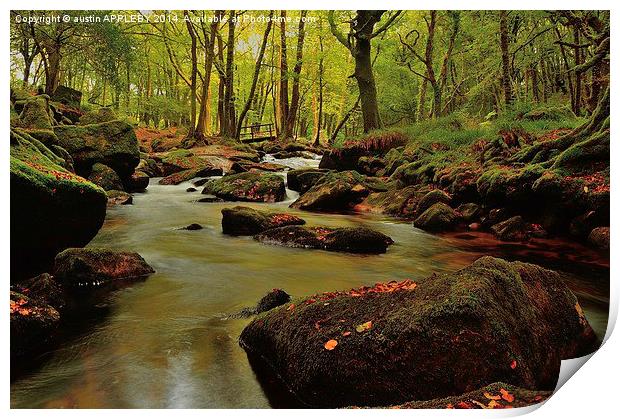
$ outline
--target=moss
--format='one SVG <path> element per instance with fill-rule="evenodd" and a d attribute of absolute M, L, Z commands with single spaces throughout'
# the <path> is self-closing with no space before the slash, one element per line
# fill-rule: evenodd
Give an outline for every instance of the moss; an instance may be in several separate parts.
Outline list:
<path fill-rule="evenodd" d="M 345 171 L 341 172 L 329 172 L 323 175 L 313 186 L 291 205 L 291 207 L 307 210 L 318 210 L 347 209 L 362 200 L 370 192 L 366 186 L 366 178 L 355 171 Z"/>
<path fill-rule="evenodd" d="M 284 182 L 283 178 L 277 174 L 267 173 L 246 172 L 241 174 L 228 175 L 221 178 L 212 180 L 206 183 L 203 193 L 212 194 L 223 199 L 233 201 L 270 202 L 278 202 L 284 200 L 286 194 Z"/>
<path fill-rule="evenodd" d="M 63 161 L 40 142 L 26 135 L 12 131 L 11 136 L 10 178 L 11 186 L 11 266 L 12 278 L 17 279 L 23 275 L 29 275 L 47 267 L 57 252 L 69 246 L 82 246 L 92 239 L 102 225 L 105 216 L 106 196 L 102 189 L 87 180 L 68 171 L 61 166 Z"/>
<path fill-rule="evenodd" d="M 27 128 L 35 129 L 52 130 L 53 120 L 50 114 L 48 103 L 49 97 L 45 95 L 36 96 L 26 101 L 21 112 L 20 117 L 21 126 Z"/>
<path fill-rule="evenodd" d="M 80 125 L 99 124 L 101 123 L 113 121 L 117 119 L 117 118 L 112 108 L 104 107 L 86 113 L 80 117 L 79 122 Z"/>
<path fill-rule="evenodd" d="M 231 208 L 226 208 L 222 209 L 222 233 L 237 236 L 255 235 L 269 229 L 291 225 L 301 225 L 306 224 L 304 220 L 291 214 L 266 212 L 247 207 L 239 206 Z"/>
<path fill-rule="evenodd" d="M 594 349 L 594 335 L 578 307 L 576 299 L 556 273 L 533 265 L 485 257 L 466 268 L 451 274 L 435 275 L 418 281 L 417 287 L 389 292 L 371 292 L 362 288 L 348 292 L 326 293 L 295 299 L 292 303 L 260 315 L 243 330 L 239 342 L 253 360 L 270 365 L 288 388 L 303 402 L 313 407 L 380 406 L 459 395 L 494 382 L 502 382 L 528 389 L 552 390 L 556 385 L 561 359 L 584 355 Z M 328 351 L 322 346 L 331 338 L 339 341 L 334 350 Z M 371 328 L 357 332 L 356 327 L 370 321 Z"/>
<path fill-rule="evenodd" d="M 98 185 L 107 191 L 112 190 L 123 190 L 123 185 L 121 180 L 114 170 L 100 163 L 95 163 L 92 168 L 91 174 L 89 175 L 88 180 Z"/>
<path fill-rule="evenodd" d="M 420 214 L 414 221 L 414 227 L 429 231 L 443 231 L 452 229 L 458 222 L 460 217 L 451 207 L 442 202 L 437 202 Z"/>
<path fill-rule="evenodd" d="M 80 126 L 58 126 L 54 130 L 59 140 L 59 145 L 64 148 L 73 156 L 77 172 L 81 174 L 87 174 L 94 163 L 102 163 L 112 168 L 122 178 L 130 177 L 140 160 L 140 155 L 137 138 L 131 125 L 121 121 L 111 121 L 105 123 Z"/>

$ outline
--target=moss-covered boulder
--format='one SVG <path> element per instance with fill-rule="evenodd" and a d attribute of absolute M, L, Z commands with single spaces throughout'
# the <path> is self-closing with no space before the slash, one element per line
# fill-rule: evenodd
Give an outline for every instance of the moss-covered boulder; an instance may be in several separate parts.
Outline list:
<path fill-rule="evenodd" d="M 403 188 L 397 187 L 390 188 L 386 191 L 380 192 L 374 192 L 370 194 L 360 203 L 353 208 L 360 212 L 369 212 L 383 214 L 403 218 L 410 218 L 414 216 L 420 199 L 428 192 L 428 187 L 420 186 L 408 186 Z"/>
<path fill-rule="evenodd" d="M 221 168 L 208 165 L 201 168 L 184 170 L 179 172 L 176 172 L 161 179 L 160 178 L 159 184 L 164 185 L 177 185 L 183 182 L 188 181 L 197 177 L 212 176 L 219 176 L 223 173 Z"/>
<path fill-rule="evenodd" d="M 588 242 L 595 247 L 600 248 L 598 249 L 608 250 L 610 245 L 610 231 L 609 227 L 595 227 L 590 233 L 588 237 Z"/>
<path fill-rule="evenodd" d="M 467 222 L 471 222 L 479 218 L 481 214 L 481 209 L 479 205 L 475 203 L 465 203 L 458 206 L 457 212 L 461 214 L 463 221 Z"/>
<path fill-rule="evenodd" d="M 150 177 L 158 177 L 163 175 L 162 169 L 154 159 L 148 158 L 142 158 L 139 163 L 135 170 L 137 172 L 142 172 L 146 174 Z"/>
<path fill-rule="evenodd" d="M 33 302 L 37 304 L 48 305 L 60 312 L 67 306 L 67 295 L 61 284 L 55 280 L 53 276 L 47 273 L 44 273 L 33 278 L 20 282 L 11 287 L 13 290 L 27 296 Z"/>
<path fill-rule="evenodd" d="M 308 190 L 295 201 L 290 207 L 306 210 L 343 210 L 351 208 L 371 192 L 365 184 L 365 177 L 354 171 L 345 171 L 343 172 L 330 172 L 325 174 Z"/>
<path fill-rule="evenodd" d="M 355 253 L 385 253 L 389 245 L 393 244 L 393 240 L 382 233 L 365 227 L 330 228 L 324 227 L 306 227 L 294 225 L 269 229 L 253 237 L 262 243 L 297 248 L 320 249 L 330 251 L 337 251 Z"/>
<path fill-rule="evenodd" d="M 112 190 L 124 190 L 122 182 L 120 178 L 114 170 L 107 166 L 101 163 L 95 163 L 92 167 L 90 175 L 88 176 L 88 180 L 103 188 L 103 189 L 107 191 Z"/>
<path fill-rule="evenodd" d="M 277 213 L 262 211 L 247 207 L 239 206 L 231 208 L 226 208 L 222 209 L 222 230 L 224 234 L 239 236 L 254 235 L 259 233 L 268 229 L 291 225 L 301 225 L 306 224 L 304 220 L 294 215 L 283 213 Z"/>
<path fill-rule="evenodd" d="M 113 121 L 118 119 L 112 108 L 106 107 L 101 108 L 87 112 L 79 118 L 79 125 L 99 124 L 101 123 Z"/>
<path fill-rule="evenodd" d="M 130 177 L 140 160 L 140 154 L 137 139 L 132 126 L 122 121 L 112 121 L 104 123 L 79 126 L 68 125 L 55 127 L 55 132 L 59 140 L 59 145 L 68 151 L 74 159 L 75 168 L 77 173 L 87 175 L 94 163 L 102 163 L 111 168 L 123 179 Z"/>
<path fill-rule="evenodd" d="M 423 230 L 435 232 L 449 230 L 455 227 L 460 220 L 459 214 L 449 206 L 442 202 L 438 202 L 420 214 L 414 221 L 414 227 L 419 228 Z"/>
<path fill-rule="evenodd" d="M 57 328 L 60 321 L 60 315 L 56 309 L 39 301 L 33 300 L 23 294 L 12 291 L 10 293 L 10 344 L 11 358 L 23 358 L 33 353 L 40 351 L 42 346 L 49 342 L 53 333 Z"/>
<path fill-rule="evenodd" d="M 63 251 L 56 256 L 54 264 L 54 278 L 67 287 L 86 286 L 97 286 L 105 284 L 111 281 L 132 280 L 143 278 L 155 272 L 137 252 L 125 252 L 96 248 L 71 248 Z"/>
<path fill-rule="evenodd" d="M 106 196 L 103 189 L 63 168 L 64 160 L 55 154 L 41 143 L 28 135 L 11 131 L 10 159 L 11 251 L 11 272 L 12 280 L 31 276 L 44 270 L 51 265 L 54 257 L 58 252 L 68 247 L 84 246 L 95 236 L 104 221 L 106 209 Z"/>
<path fill-rule="evenodd" d="M 561 121 L 567 121 L 573 120 L 577 117 L 568 106 L 559 107 L 547 106 L 545 107 L 540 107 L 523 114 L 523 119 L 528 120 L 534 121 L 538 120 Z"/>
<path fill-rule="evenodd" d="M 133 204 L 133 199 L 132 195 L 124 191 L 120 190 L 110 190 L 106 192 L 107 198 L 107 206 L 109 207 L 117 205 L 128 205 Z"/>
<path fill-rule="evenodd" d="M 125 182 L 125 189 L 130 192 L 139 191 L 143 191 L 147 188 L 149 184 L 150 178 L 148 174 L 142 171 L 136 170 Z"/>
<path fill-rule="evenodd" d="M 278 202 L 284 200 L 286 196 L 284 180 L 280 175 L 269 173 L 246 172 L 238 174 L 224 176 L 219 179 L 214 179 L 206 183 L 202 193 L 207 194 L 211 194 L 228 201 L 265 202 Z"/>
<path fill-rule="evenodd" d="M 292 190 L 302 193 L 304 193 L 308 190 L 328 171 L 324 169 L 310 168 L 304 168 L 302 169 L 298 169 L 290 170 L 286 173 L 287 177 L 287 187 Z"/>
<path fill-rule="evenodd" d="M 489 383 L 502 382 L 528 389 L 553 390 L 557 381 L 561 360 L 585 355 L 593 350 L 596 339 L 576 299 L 557 273 L 534 265 L 483 257 L 468 267 L 451 274 L 433 275 L 416 283 L 411 281 L 395 282 L 340 292 L 329 292 L 296 299 L 289 304 L 260 315 L 245 328 L 240 337 L 240 344 L 253 362 L 269 367 L 301 401 L 312 407 L 382 406 L 458 395 L 481 388 Z"/>
<path fill-rule="evenodd" d="M 49 97 L 45 95 L 40 95 L 25 101 L 19 119 L 22 127 L 27 128 L 45 130 L 51 130 L 54 123 L 48 104 Z"/>
<path fill-rule="evenodd" d="M 444 191 L 437 189 L 433 189 L 427 193 L 422 197 L 418 203 L 416 210 L 418 214 L 421 214 L 436 203 L 443 203 L 449 205 L 451 201 L 451 196 Z"/>
<path fill-rule="evenodd" d="M 175 150 L 166 154 L 161 160 L 162 170 L 162 176 L 168 176 L 175 173 L 188 170 L 193 170 L 198 171 L 206 168 L 219 169 L 214 175 L 222 175 L 222 169 L 205 157 L 198 156 L 188 150 Z"/>
<path fill-rule="evenodd" d="M 82 92 L 72 88 L 63 85 L 59 85 L 55 90 L 51 98 L 55 101 L 74 108 L 80 108 L 82 95 Z"/>
<path fill-rule="evenodd" d="M 553 391 L 530 390 L 504 383 L 499 382 L 487 385 L 481 388 L 461 395 L 429 400 L 408 402 L 398 405 L 388 406 L 392 409 L 498 409 L 519 408 L 542 403 L 552 396 Z"/>
<path fill-rule="evenodd" d="M 503 241 L 521 241 L 529 239 L 528 224 L 523 220 L 521 216 L 515 216 L 491 226 L 491 230 L 497 238 Z"/>
<path fill-rule="evenodd" d="M 259 300 L 255 308 L 255 313 L 262 313 L 287 303 L 290 301 L 290 297 L 288 293 L 281 289 L 274 289 Z"/>

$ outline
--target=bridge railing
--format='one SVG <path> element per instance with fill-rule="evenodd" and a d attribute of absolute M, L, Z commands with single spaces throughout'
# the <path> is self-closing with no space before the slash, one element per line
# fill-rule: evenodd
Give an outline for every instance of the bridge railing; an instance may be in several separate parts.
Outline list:
<path fill-rule="evenodd" d="M 241 127 L 240 139 L 247 142 L 269 140 L 275 138 L 275 132 L 274 128 L 273 123 L 268 123 L 266 124 L 254 124 L 246 126 Z"/>

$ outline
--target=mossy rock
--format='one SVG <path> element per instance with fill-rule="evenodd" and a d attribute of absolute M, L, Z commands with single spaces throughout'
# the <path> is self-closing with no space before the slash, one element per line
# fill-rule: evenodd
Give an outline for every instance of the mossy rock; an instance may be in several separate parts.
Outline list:
<path fill-rule="evenodd" d="M 37 140 L 22 133 L 11 131 L 10 163 L 11 221 L 11 264 L 12 280 L 37 273 L 49 266 L 58 252 L 68 247 L 83 246 L 93 238 L 103 223 L 106 209 L 106 196 L 103 189 L 63 168 L 64 160 L 59 157 Z"/>
<path fill-rule="evenodd" d="M 361 201 L 370 192 L 365 184 L 365 177 L 354 171 L 346 171 L 342 172 L 329 172 L 325 174 L 306 192 L 295 201 L 290 207 L 306 210 L 341 210 L 350 208 Z"/>
<path fill-rule="evenodd" d="M 108 198 L 107 201 L 107 206 L 109 207 L 117 205 L 129 205 L 133 204 L 133 196 L 130 194 L 122 190 L 110 190 L 106 192 Z"/>
<path fill-rule="evenodd" d="M 65 250 L 57 255 L 54 262 L 54 276 L 56 280 L 68 287 L 95 286 L 103 285 L 111 281 L 134 280 L 143 278 L 155 272 L 151 266 L 136 252 L 124 252 L 98 248 L 71 248 Z"/>
<path fill-rule="evenodd" d="M 122 191 L 124 190 L 122 182 L 120 178 L 113 169 L 103 164 L 99 163 L 95 163 L 92 167 L 90 175 L 88 176 L 88 180 L 103 188 L 103 189 L 107 191 L 112 190 L 118 190 Z"/>
<path fill-rule="evenodd" d="M 265 202 L 278 202 L 284 200 L 286 196 L 285 184 L 283 178 L 277 174 L 267 173 L 246 172 L 238 174 L 224 176 L 219 179 L 214 179 L 206 183 L 202 193 L 207 194 L 211 194 L 228 201 Z"/>
<path fill-rule="evenodd" d="M 452 199 L 450 195 L 443 191 L 439 189 L 433 189 L 427 193 L 421 198 L 419 202 L 416 210 L 418 214 L 421 214 L 436 203 L 443 203 L 449 205 Z"/>
<path fill-rule="evenodd" d="M 21 123 L 21 126 L 25 128 L 47 130 L 51 130 L 54 122 L 50 112 L 48 103 L 49 97 L 45 95 L 40 95 L 26 101 L 24 105 L 19 118 Z"/>
<path fill-rule="evenodd" d="M 163 175 L 162 169 L 154 159 L 148 158 L 143 158 L 138 165 L 135 170 L 145 173 L 150 177 L 158 177 Z"/>
<path fill-rule="evenodd" d="M 139 191 L 143 191 L 149 186 L 150 178 L 148 174 L 142 171 L 136 170 L 130 177 L 130 178 L 125 181 L 125 189 L 130 192 Z"/>
<path fill-rule="evenodd" d="M 604 250 L 609 250 L 610 244 L 610 227 L 595 227 L 590 233 L 588 237 L 588 242 L 595 247 Z"/>
<path fill-rule="evenodd" d="M 59 140 L 59 145 L 68 151 L 73 157 L 77 173 L 88 175 L 94 163 L 102 163 L 111 168 L 123 179 L 130 177 L 140 160 L 140 155 L 137 138 L 132 126 L 122 121 L 112 121 L 104 123 L 79 126 L 57 126 L 54 130 Z"/>
<path fill-rule="evenodd" d="M 523 119 L 528 120 L 535 121 L 540 120 L 559 121 L 574 120 L 576 117 L 570 108 L 565 106 L 561 107 L 556 107 L 549 106 L 537 108 L 528 112 L 523 115 Z"/>
<path fill-rule="evenodd" d="M 365 227 L 330 228 L 324 227 L 306 227 L 294 225 L 265 230 L 254 238 L 262 243 L 297 248 L 319 249 L 330 251 L 370 254 L 385 253 L 389 245 L 394 243 L 391 238 L 382 233 Z"/>
<path fill-rule="evenodd" d="M 10 344 L 11 358 L 22 359 L 40 350 L 45 344 L 50 342 L 53 334 L 60 322 L 60 315 L 56 309 L 39 301 L 31 299 L 25 295 L 10 290 Z"/>
<path fill-rule="evenodd" d="M 438 202 L 419 215 L 413 222 L 414 227 L 433 232 L 452 230 L 460 220 L 460 216 L 456 211 L 446 204 L 441 202 Z"/>
<path fill-rule="evenodd" d="M 222 209 L 222 232 L 229 235 L 240 236 L 255 235 L 268 229 L 291 225 L 301 225 L 306 224 L 304 220 L 291 214 L 267 212 L 241 206 L 237 206 L 232 208 L 226 208 Z"/>
<path fill-rule="evenodd" d="M 523 241 L 529 239 L 528 226 L 524 221 L 521 216 L 515 216 L 510 218 L 492 226 L 491 230 L 497 238 L 503 241 Z"/>
<path fill-rule="evenodd" d="M 502 382 L 527 389 L 554 390 L 562 360 L 582 356 L 594 350 L 596 338 L 577 301 L 558 273 L 529 264 L 484 257 L 467 267 L 452 274 L 434 275 L 419 281 L 414 289 L 409 282 L 399 289 L 395 283 L 343 292 L 326 293 L 295 299 L 291 303 L 259 315 L 241 332 L 240 343 L 253 363 L 272 369 L 286 387 L 307 406 L 325 408 L 352 406 L 384 406 L 454 396 L 479 389 L 489 383 Z M 337 340 L 337 345 L 324 346 L 331 340 Z"/>
<path fill-rule="evenodd" d="M 430 400 L 422 401 L 407 402 L 399 405 L 390 406 L 391 409 L 495 409 L 520 408 L 542 403 L 552 396 L 553 391 L 530 390 L 504 383 L 499 382 L 487 385 L 479 389 L 460 395 Z"/>
<path fill-rule="evenodd" d="M 328 171 L 324 169 L 308 168 L 304 168 L 302 169 L 295 169 L 287 172 L 287 187 L 292 190 L 302 193 L 304 193 L 312 187 Z"/>
<path fill-rule="evenodd" d="M 164 185 L 177 185 L 183 182 L 188 181 L 197 177 L 212 176 L 219 176 L 223 174 L 222 169 L 210 166 L 205 166 L 199 169 L 191 169 L 185 170 L 171 174 L 159 180 L 159 184 Z"/>
<path fill-rule="evenodd" d="M 205 168 L 215 168 L 214 164 L 207 159 L 196 155 L 192 152 L 188 150 L 175 150 L 166 154 L 162 159 L 161 163 L 162 171 L 162 175 L 165 176 L 188 170 L 194 170 L 196 171 Z M 222 171 L 220 168 L 218 175 L 222 175 Z"/>
<path fill-rule="evenodd" d="M 79 118 L 79 125 L 99 124 L 101 123 L 113 121 L 118 119 L 112 108 L 106 107 L 101 108 L 87 112 Z"/>
<path fill-rule="evenodd" d="M 54 92 L 52 99 L 65 105 L 74 108 L 80 108 L 81 104 L 82 92 L 72 88 L 63 85 L 59 85 Z"/>
<path fill-rule="evenodd" d="M 471 222 L 479 218 L 481 214 L 481 209 L 479 205 L 475 203 L 465 203 L 458 206 L 457 210 L 461 215 L 463 221 L 467 222 Z"/>
<path fill-rule="evenodd" d="M 500 166 L 496 166 L 486 169 L 477 180 L 477 190 L 486 205 L 500 205 L 527 206 L 531 204 L 533 184 L 547 171 L 541 164 L 532 164 L 521 168 L 517 168 Z"/>
<path fill-rule="evenodd" d="M 383 192 L 375 192 L 368 195 L 360 204 L 356 205 L 355 209 L 364 212 L 370 212 L 384 214 L 397 217 L 406 218 L 410 218 L 414 216 L 419 202 L 428 190 L 428 187 L 412 186 L 408 186 L 403 188 L 392 188 Z"/>

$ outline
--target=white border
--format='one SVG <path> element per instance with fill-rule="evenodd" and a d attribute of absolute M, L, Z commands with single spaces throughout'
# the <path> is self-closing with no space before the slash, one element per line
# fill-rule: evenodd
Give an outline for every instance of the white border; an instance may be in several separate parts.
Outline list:
<path fill-rule="evenodd" d="M 173 413 L 166 410 L 113 410 L 114 416 L 129 417 L 147 415 L 154 417 L 167 417 L 172 414 L 190 417 L 202 417 L 206 414 L 251 415 L 257 419 L 278 417 L 297 418 L 348 416 L 370 416 L 413 415 L 423 417 L 510 415 L 522 414 L 534 410 L 533 417 L 541 418 L 552 417 L 602 417 L 617 416 L 619 411 L 616 379 L 620 371 L 618 357 L 620 345 L 618 334 L 611 335 L 618 311 L 618 270 L 614 261 L 611 266 L 611 291 L 610 318 L 605 345 L 595 353 L 582 369 L 539 409 L 518 409 L 502 411 L 427 410 L 421 411 L 399 410 L 299 410 L 293 411 L 264 409 L 222 411 L 180 410 Z M 84 9 L 140 10 L 149 9 L 300 9 L 374 9 L 379 6 L 388 9 L 546 9 L 612 9 L 612 39 L 617 40 L 617 2 L 591 0 L 586 2 L 570 0 L 522 0 L 518 2 L 473 0 L 469 1 L 428 0 L 418 1 L 393 1 L 343 0 L 336 2 L 332 0 L 314 0 L 310 3 L 296 0 L 244 1 L 153 0 L 149 1 L 121 0 L 65 0 L 59 1 L 30 0 L 15 2 L 4 1 L 0 16 L 4 23 L 0 57 L 9 57 L 9 12 L 10 8 L 23 10 Z M 0 172 L 0 184 L 4 197 L 2 201 L 0 227 L 2 265 L 4 269 L 4 283 L 9 285 L 9 197 L 8 138 L 9 112 L 6 108 L 2 115 L 4 138 L 1 149 L 2 157 Z M 0 310 L 3 341 L 0 358 L 5 364 L 1 395 L 2 407 L 8 411 L 10 404 L 9 375 L 9 311 L 7 306 Z M 47 417 L 80 417 L 87 416 L 106 418 L 112 413 L 107 410 L 34 411 L 30 410 L 10 410 L 9 415 L 17 417 L 29 417 L 43 414 Z M 613 189 L 619 180 L 615 168 L 619 161 L 616 141 L 620 140 L 612 131 L 611 150 Z M 612 228 L 612 242 L 616 242 L 617 224 L 618 195 L 614 193 L 611 200 Z M 616 56 L 614 51 L 612 63 L 612 103 L 618 92 Z M 9 85 L 6 80 L 0 83 L 1 97 L 9 98 Z M 9 60 L 0 60 L 5 76 L 9 76 Z M 611 245 L 611 261 L 619 256 L 618 245 Z M 616 40 L 611 45 L 612 51 L 616 50 Z"/>

